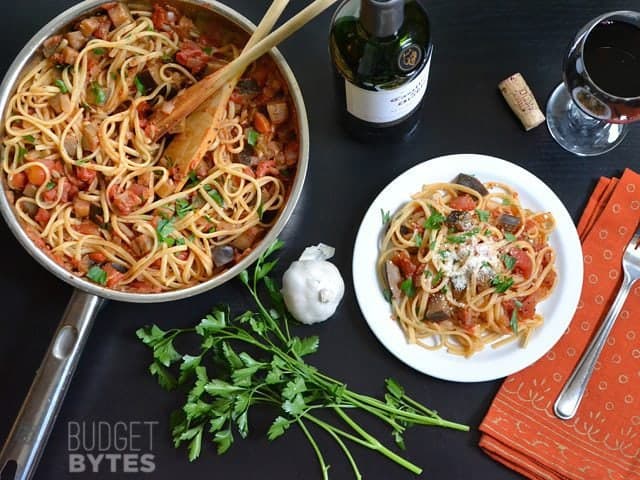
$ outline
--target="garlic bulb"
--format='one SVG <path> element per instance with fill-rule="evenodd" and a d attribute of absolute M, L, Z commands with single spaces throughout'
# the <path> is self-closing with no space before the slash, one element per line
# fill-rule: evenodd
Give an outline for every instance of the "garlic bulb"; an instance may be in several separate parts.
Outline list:
<path fill-rule="evenodd" d="M 293 262 L 284 274 L 282 282 L 282 293 L 288 310 L 300 323 L 311 324 L 326 320 L 334 314 L 344 294 L 344 282 L 338 269 L 327 260 L 333 256 L 334 249 L 322 244 L 315 247 L 310 247 L 305 250 L 299 260 Z"/>

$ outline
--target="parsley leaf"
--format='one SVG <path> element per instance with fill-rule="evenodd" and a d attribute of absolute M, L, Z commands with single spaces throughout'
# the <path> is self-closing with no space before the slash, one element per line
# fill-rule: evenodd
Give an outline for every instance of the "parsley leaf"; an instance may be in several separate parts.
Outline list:
<path fill-rule="evenodd" d="M 518 314 L 518 309 L 514 307 L 511 317 L 510 322 L 510 326 L 514 334 L 518 334 L 518 317 L 517 312 Z"/>
<path fill-rule="evenodd" d="M 389 211 L 386 211 L 381 208 L 380 211 L 381 211 L 382 223 L 384 225 L 388 224 L 391 220 L 391 216 Z"/>
<path fill-rule="evenodd" d="M 438 270 L 434 276 L 432 282 L 432 286 L 437 286 L 441 281 L 444 275 L 442 271 L 443 270 Z"/>
<path fill-rule="evenodd" d="M 507 198 L 503 198 L 502 203 L 503 205 L 507 206 L 511 205 L 511 201 Z"/>
<path fill-rule="evenodd" d="M 260 135 L 257 131 L 252 128 L 248 128 L 250 129 L 247 129 L 247 141 L 249 145 L 254 146 L 256 145 L 259 139 Z"/>
<path fill-rule="evenodd" d="M 502 254 L 502 260 L 505 265 L 506 269 L 510 271 L 511 270 L 513 269 L 516 263 L 516 258 L 508 254 L 504 254 L 503 256 Z"/>
<path fill-rule="evenodd" d="M 183 218 L 188 213 L 193 210 L 193 206 L 185 199 L 177 199 L 175 203 L 176 209 L 176 214 L 179 218 Z"/>
<path fill-rule="evenodd" d="M 147 89 L 146 88 L 144 84 L 141 80 L 137 74 L 134 78 L 134 82 L 136 89 L 141 95 L 145 95 Z"/>
<path fill-rule="evenodd" d="M 505 232 L 504 234 L 504 238 L 509 242 L 513 242 L 516 240 L 516 236 L 509 232 Z"/>
<path fill-rule="evenodd" d="M 26 143 L 34 144 L 35 142 L 35 137 L 32 135 L 27 135 L 22 137 Z"/>
<path fill-rule="evenodd" d="M 104 55 L 106 51 L 104 48 L 98 47 L 99 48 L 94 48 L 93 51 L 94 54 L 100 56 L 100 55 Z"/>
<path fill-rule="evenodd" d="M 209 195 L 220 207 L 224 207 L 224 200 L 220 194 L 217 189 L 212 189 L 208 192 Z"/>
<path fill-rule="evenodd" d="M 52 181 L 49 181 L 46 185 L 45 187 L 47 191 L 51 190 L 56 187 L 56 183 Z"/>
<path fill-rule="evenodd" d="M 94 103 L 97 105 L 102 105 L 106 102 L 107 96 L 105 89 L 97 82 L 93 81 L 90 85 L 91 91 L 94 97 Z"/>
<path fill-rule="evenodd" d="M 416 233 L 414 237 L 414 241 L 416 246 L 419 248 L 422 246 L 423 241 L 423 237 L 420 233 Z"/>
<path fill-rule="evenodd" d="M 477 209 L 476 212 L 480 221 L 485 223 L 488 222 L 489 218 L 489 211 Z"/>
<path fill-rule="evenodd" d="M 411 297 L 415 296 L 416 292 L 413 282 L 412 278 L 406 278 L 400 285 L 401 290 L 409 297 Z"/>
<path fill-rule="evenodd" d="M 199 180 L 195 171 L 194 170 L 190 170 L 188 174 L 189 182 L 187 186 L 190 187 L 195 185 L 199 183 Z"/>
<path fill-rule="evenodd" d="M 174 230 L 173 219 L 161 218 L 158 223 L 156 230 L 159 241 L 166 243 L 170 247 L 174 245 L 175 239 L 169 236 Z"/>
<path fill-rule="evenodd" d="M 102 285 L 105 285 L 107 281 L 107 273 L 103 269 L 96 265 L 93 265 L 88 271 L 86 275 L 89 279 L 95 283 Z"/>
<path fill-rule="evenodd" d="M 514 282 L 513 278 L 505 276 L 496 276 L 491 280 L 491 285 L 494 286 L 497 293 L 504 293 L 512 286 Z"/>
<path fill-rule="evenodd" d="M 389 303 L 393 302 L 392 301 L 392 293 L 390 289 L 384 289 L 383 292 L 383 296 L 385 300 Z"/>
<path fill-rule="evenodd" d="M 257 214 L 259 219 L 262 220 L 264 212 L 264 206 L 261 202 L 257 209 Z"/>
<path fill-rule="evenodd" d="M 475 235 L 479 232 L 479 228 L 476 227 L 471 230 L 468 231 L 457 235 L 447 235 L 447 242 L 452 243 L 463 243 L 470 237 Z"/>
<path fill-rule="evenodd" d="M 446 219 L 444 215 L 434 210 L 431 215 L 427 219 L 424 223 L 424 229 L 435 230 L 439 229 Z"/>
<path fill-rule="evenodd" d="M 58 88 L 60 92 L 60 93 L 65 94 L 69 92 L 68 88 L 65 83 L 62 79 L 56 79 L 54 83 Z"/>

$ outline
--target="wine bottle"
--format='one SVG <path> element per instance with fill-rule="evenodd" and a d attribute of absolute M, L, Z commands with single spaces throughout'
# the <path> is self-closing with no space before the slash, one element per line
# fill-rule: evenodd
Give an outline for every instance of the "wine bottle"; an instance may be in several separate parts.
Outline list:
<path fill-rule="evenodd" d="M 342 120 L 347 130 L 355 137 L 364 140 L 382 139 L 387 140 L 408 138 L 416 129 L 420 118 L 421 105 L 427 88 L 432 52 L 430 23 L 426 12 L 417 0 L 346 0 L 337 9 L 333 19 L 330 34 L 330 52 L 336 76 L 339 101 L 342 105 Z"/>

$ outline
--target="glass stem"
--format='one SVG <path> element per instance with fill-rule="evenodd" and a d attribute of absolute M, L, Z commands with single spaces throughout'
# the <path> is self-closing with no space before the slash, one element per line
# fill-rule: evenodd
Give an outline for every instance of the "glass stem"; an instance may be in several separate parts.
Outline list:
<path fill-rule="evenodd" d="M 601 130 L 607 123 L 586 114 L 572 101 L 568 110 L 568 121 L 571 129 L 582 134 L 587 135 L 591 134 L 595 130 Z"/>

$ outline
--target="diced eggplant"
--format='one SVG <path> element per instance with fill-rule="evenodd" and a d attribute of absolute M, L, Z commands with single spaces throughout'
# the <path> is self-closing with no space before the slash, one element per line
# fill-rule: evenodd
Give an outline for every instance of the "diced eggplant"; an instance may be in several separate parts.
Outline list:
<path fill-rule="evenodd" d="M 472 189 L 484 196 L 489 193 L 485 186 L 477 179 L 469 174 L 459 173 L 452 182 L 455 184 L 461 185 Z"/>
<path fill-rule="evenodd" d="M 87 18 L 83 19 L 78 25 L 78 27 L 83 35 L 87 38 L 91 36 L 96 29 L 100 26 L 100 21 L 99 17 L 94 16 Z"/>
<path fill-rule="evenodd" d="M 70 96 L 68 93 L 62 94 L 64 93 L 59 93 L 54 96 L 50 98 L 49 103 L 50 105 L 57 114 L 64 113 L 71 111 L 72 107 Z"/>
<path fill-rule="evenodd" d="M 467 231 L 472 229 L 474 225 L 473 218 L 473 213 L 470 211 L 453 210 L 455 211 L 450 212 L 446 218 L 446 223 L 450 230 L 455 230 L 453 231 L 460 232 Z"/>
<path fill-rule="evenodd" d="M 125 4 L 118 2 L 119 3 L 110 4 L 104 7 L 107 11 L 108 15 L 115 27 L 118 27 L 124 24 L 133 22 L 133 18 L 128 8 Z"/>
<path fill-rule="evenodd" d="M 217 246 L 212 248 L 212 256 L 214 264 L 218 267 L 221 267 L 231 262 L 234 258 L 234 248 L 230 246 L 226 245 L 224 246 Z"/>
<path fill-rule="evenodd" d="M 73 132 L 69 132 L 64 139 L 63 146 L 67 154 L 72 157 L 75 157 L 78 144 L 78 140 L 76 136 Z"/>
<path fill-rule="evenodd" d="M 241 163 L 245 165 L 250 166 L 254 165 L 258 163 L 258 157 L 253 147 L 246 143 L 244 148 L 241 152 L 237 154 L 236 158 L 237 162 Z"/>
<path fill-rule="evenodd" d="M 141 234 L 136 237 L 133 241 L 132 244 L 134 251 L 138 256 L 143 256 L 147 254 L 153 247 L 153 239 L 147 235 Z"/>
<path fill-rule="evenodd" d="M 121 264 L 117 263 L 111 263 L 111 266 L 118 272 L 123 274 L 128 272 L 128 268 L 125 266 Z"/>
<path fill-rule="evenodd" d="M 401 291 L 399 286 L 402 281 L 402 276 L 399 268 L 389 259 L 385 264 L 385 271 L 387 283 L 392 295 L 392 298 L 398 300 L 401 296 Z"/>
<path fill-rule="evenodd" d="M 240 94 L 245 95 L 256 95 L 262 91 L 255 79 L 243 79 L 237 82 L 237 88 Z"/>
<path fill-rule="evenodd" d="M 136 76 L 142 86 L 144 87 L 144 93 L 145 95 L 154 90 L 158 86 L 153 76 L 149 70 L 144 70 Z"/>
<path fill-rule="evenodd" d="M 103 225 L 104 223 L 104 218 L 102 209 L 96 205 L 92 204 L 91 204 L 89 212 L 89 217 L 91 221 L 98 225 Z"/>
<path fill-rule="evenodd" d="M 521 220 L 519 217 L 508 214 L 502 214 L 498 219 L 498 225 L 501 230 L 505 232 L 515 233 L 519 228 L 521 224 Z"/>
<path fill-rule="evenodd" d="M 405 236 L 410 234 L 412 231 L 411 229 L 404 225 L 401 225 L 400 228 L 400 233 Z"/>
<path fill-rule="evenodd" d="M 426 321 L 439 322 L 450 319 L 452 314 L 451 306 L 443 294 L 438 293 L 431 296 L 428 301 L 427 310 L 425 317 Z"/>
<path fill-rule="evenodd" d="M 279 125 L 284 123 L 288 120 L 289 116 L 289 111 L 287 102 L 284 100 L 269 102 L 266 107 L 271 121 L 273 125 Z"/>
<path fill-rule="evenodd" d="M 88 40 L 81 31 L 73 31 L 65 34 L 65 37 L 69 43 L 70 47 L 78 51 L 82 49 L 86 44 Z"/>
<path fill-rule="evenodd" d="M 43 55 L 48 58 L 55 54 L 63 39 L 62 35 L 55 35 L 44 41 L 43 46 Z"/>
<path fill-rule="evenodd" d="M 98 129 L 96 125 L 90 122 L 83 123 L 81 128 L 82 134 L 82 148 L 86 151 L 93 152 L 98 148 L 99 144 L 99 136 Z"/>
<path fill-rule="evenodd" d="M 78 51 L 69 46 L 67 46 L 62 49 L 61 56 L 62 63 L 68 65 L 73 65 L 78 57 L 79 53 Z"/>

